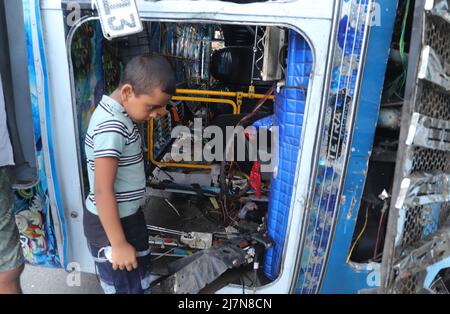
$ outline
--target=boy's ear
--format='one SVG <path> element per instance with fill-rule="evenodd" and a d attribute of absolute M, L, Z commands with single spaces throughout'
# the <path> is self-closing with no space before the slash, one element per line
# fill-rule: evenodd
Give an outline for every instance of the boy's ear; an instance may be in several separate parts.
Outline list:
<path fill-rule="evenodd" d="M 122 100 L 128 100 L 134 93 L 134 91 L 132 85 L 128 84 L 124 84 L 121 88 L 120 90 L 121 92 Z"/>

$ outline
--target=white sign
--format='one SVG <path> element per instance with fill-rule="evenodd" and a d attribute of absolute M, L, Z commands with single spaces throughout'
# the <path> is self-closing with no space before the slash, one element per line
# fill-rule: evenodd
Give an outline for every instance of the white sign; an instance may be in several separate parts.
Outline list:
<path fill-rule="evenodd" d="M 100 19 L 104 37 L 110 40 L 111 39 L 141 32 L 143 28 L 138 12 L 135 0 L 94 0 Z"/>

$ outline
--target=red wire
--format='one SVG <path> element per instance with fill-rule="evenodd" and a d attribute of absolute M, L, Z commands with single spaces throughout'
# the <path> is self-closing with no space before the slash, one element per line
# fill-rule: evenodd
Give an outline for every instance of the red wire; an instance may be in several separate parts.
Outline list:
<path fill-rule="evenodd" d="M 383 220 L 384 216 L 384 210 L 382 210 L 378 227 L 376 242 L 376 243 L 373 255 L 373 259 L 374 261 L 377 255 L 379 243 L 381 230 Z"/>
<path fill-rule="evenodd" d="M 250 118 L 258 112 L 267 100 L 270 95 L 275 91 L 275 87 L 273 85 L 266 93 L 262 99 L 261 99 L 259 104 L 254 108 L 252 112 L 242 118 L 236 125 L 236 126 L 243 122 L 244 121 Z"/>

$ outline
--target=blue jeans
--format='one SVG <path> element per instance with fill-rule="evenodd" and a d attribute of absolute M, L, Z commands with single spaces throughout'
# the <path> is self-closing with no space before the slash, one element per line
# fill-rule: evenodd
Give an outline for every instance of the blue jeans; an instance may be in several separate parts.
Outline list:
<path fill-rule="evenodd" d="M 134 247 L 138 254 L 137 258 L 138 268 L 131 271 L 123 270 L 114 270 L 111 263 L 105 257 L 103 248 L 110 245 L 106 240 L 100 241 L 88 238 L 88 245 L 100 278 L 100 283 L 103 289 L 106 294 L 138 294 L 147 293 L 149 289 L 151 277 L 151 272 L 150 263 L 151 259 L 146 224 L 141 210 L 129 217 L 121 219 L 123 229 L 128 243 Z M 94 220 L 99 218 L 90 216 L 89 215 L 97 216 L 90 213 L 84 213 L 89 221 L 88 228 L 92 228 L 94 224 L 98 223 Z M 100 230 L 104 230 L 99 220 L 98 220 Z M 99 237 L 103 239 L 107 237 Z"/>

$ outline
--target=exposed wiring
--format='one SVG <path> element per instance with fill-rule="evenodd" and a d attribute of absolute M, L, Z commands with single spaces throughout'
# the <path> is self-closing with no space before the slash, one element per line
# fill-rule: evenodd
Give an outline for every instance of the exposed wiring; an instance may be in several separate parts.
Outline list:
<path fill-rule="evenodd" d="M 268 89 L 263 98 L 261 98 L 259 102 L 253 110 L 248 114 L 241 119 L 235 126 L 237 126 L 241 124 L 243 122 L 249 119 L 255 115 L 261 108 L 267 100 L 270 95 L 274 93 L 275 89 L 275 86 L 272 86 L 272 87 Z"/>
<path fill-rule="evenodd" d="M 399 94 L 406 82 L 407 74 L 407 60 L 405 52 L 405 42 L 406 26 L 409 14 L 410 0 L 406 0 L 404 3 L 404 13 L 402 23 L 402 27 L 401 34 L 399 42 L 399 50 L 402 62 L 403 71 L 396 79 L 387 86 L 389 95 L 394 95 L 401 99 L 404 99 Z"/>
<path fill-rule="evenodd" d="M 164 253 L 153 259 L 152 258 L 152 262 L 153 262 L 163 257 L 168 255 L 169 254 L 176 249 L 174 248 L 172 248 L 170 249 Z"/>
<path fill-rule="evenodd" d="M 375 256 L 375 258 L 370 259 L 362 263 L 380 262 L 381 260 L 381 258 L 383 254 L 383 252 L 380 253 Z"/>
<path fill-rule="evenodd" d="M 224 209 L 225 207 L 223 203 L 223 201 L 220 197 L 219 200 L 219 206 L 221 210 L 222 214 L 222 219 L 225 223 L 226 220 L 226 217 Z"/>
<path fill-rule="evenodd" d="M 169 177 L 172 181 L 172 182 L 176 182 L 176 181 L 166 170 L 162 169 L 159 165 L 155 165 L 156 169 L 157 168 Z"/>
<path fill-rule="evenodd" d="M 258 76 L 259 78 L 262 74 L 262 67 L 261 62 L 262 62 L 264 58 L 265 42 L 268 32 L 266 28 L 264 27 L 260 27 L 263 33 L 262 36 L 257 36 L 259 37 L 256 44 L 256 48 L 258 53 L 260 53 L 258 59 L 254 61 L 254 65 L 257 69 L 259 71 Z M 255 79 L 254 76 L 253 79 Z"/>
<path fill-rule="evenodd" d="M 257 105 L 251 112 L 240 119 L 235 125 L 235 127 L 239 126 L 243 122 L 249 119 L 255 115 L 262 107 L 267 100 L 270 95 L 274 93 L 275 90 L 275 86 L 268 89 L 263 98 L 261 98 Z M 229 179 L 233 177 L 232 172 L 233 165 L 235 164 L 239 167 L 234 161 L 228 162 L 224 161 L 220 164 L 222 169 L 221 174 Z M 230 190 L 225 181 L 225 179 L 222 179 L 221 184 L 221 193 L 226 197 L 230 196 L 233 197 L 239 197 L 246 193 L 248 189 L 245 189 L 237 195 L 229 195 L 229 193 L 224 193 L 226 189 L 226 191 Z M 229 144 L 235 141 L 231 141 L 226 144 L 225 150 L 226 155 L 229 150 Z M 229 165 L 230 163 L 228 174 L 225 173 L 226 171 L 225 167 Z M 232 181 L 228 180 L 230 182 Z M 248 187 L 249 189 L 249 184 Z"/>
<path fill-rule="evenodd" d="M 251 82 L 250 85 L 253 85 L 254 77 L 255 63 L 257 48 L 257 42 L 258 30 L 258 26 L 255 26 L 255 30 L 254 34 L 255 36 L 253 50 L 252 64 L 252 68 L 250 82 Z"/>
<path fill-rule="evenodd" d="M 405 36 L 406 26 L 409 14 L 410 2 L 410 0 L 406 0 L 404 18 L 402 24 L 402 29 L 400 41 L 399 45 L 400 47 L 400 52 L 402 61 L 403 69 L 403 84 L 404 84 L 406 80 L 407 68 L 407 62 L 405 54 Z"/>
<path fill-rule="evenodd" d="M 383 221 L 384 215 L 384 211 L 382 211 L 380 217 L 377 233 L 376 242 L 374 249 L 373 256 L 374 261 L 377 255 L 379 244 L 380 238 L 381 228 Z"/>
<path fill-rule="evenodd" d="M 387 209 L 388 205 L 386 201 L 384 201 L 383 206 L 381 210 L 381 214 L 378 226 L 376 241 L 376 242 L 373 254 L 373 260 L 375 260 L 377 256 L 379 244 L 380 244 L 381 229 L 383 224 L 385 213 Z"/>
<path fill-rule="evenodd" d="M 170 206 L 178 216 L 179 217 L 181 217 L 181 215 L 175 206 L 166 198 L 164 198 L 164 200 L 166 203 L 166 204 Z"/>
<path fill-rule="evenodd" d="M 254 36 L 253 52 L 252 63 L 252 68 L 250 81 L 252 86 L 255 79 L 255 68 L 259 71 L 258 76 L 262 75 L 260 74 L 262 70 L 258 65 L 263 59 L 264 57 L 264 42 L 267 35 L 265 28 L 257 26 L 255 27 Z M 264 33 L 260 37 L 258 33 L 260 29 Z M 256 59 L 256 55 L 259 51 L 262 54 L 257 58 L 259 59 Z"/>
<path fill-rule="evenodd" d="M 366 228 L 368 220 L 368 212 L 369 206 L 367 206 L 366 209 L 366 215 L 364 224 L 362 229 L 357 238 L 353 244 L 348 255 L 346 262 L 348 264 L 350 261 L 350 259 L 354 250 L 356 246 L 356 245 L 360 239 L 364 232 Z"/>
<path fill-rule="evenodd" d="M 229 212 L 228 212 L 227 208 L 226 204 L 227 206 L 227 199 L 225 198 L 225 203 L 224 205 L 221 201 L 221 203 L 223 206 L 224 212 L 226 216 L 224 217 L 227 218 L 228 218 L 229 222 L 234 223 L 236 226 L 238 223 L 238 222 L 230 216 Z M 231 206 L 235 206 L 232 204 L 230 206 L 231 209 Z M 227 221 L 224 218 L 225 222 Z"/>

